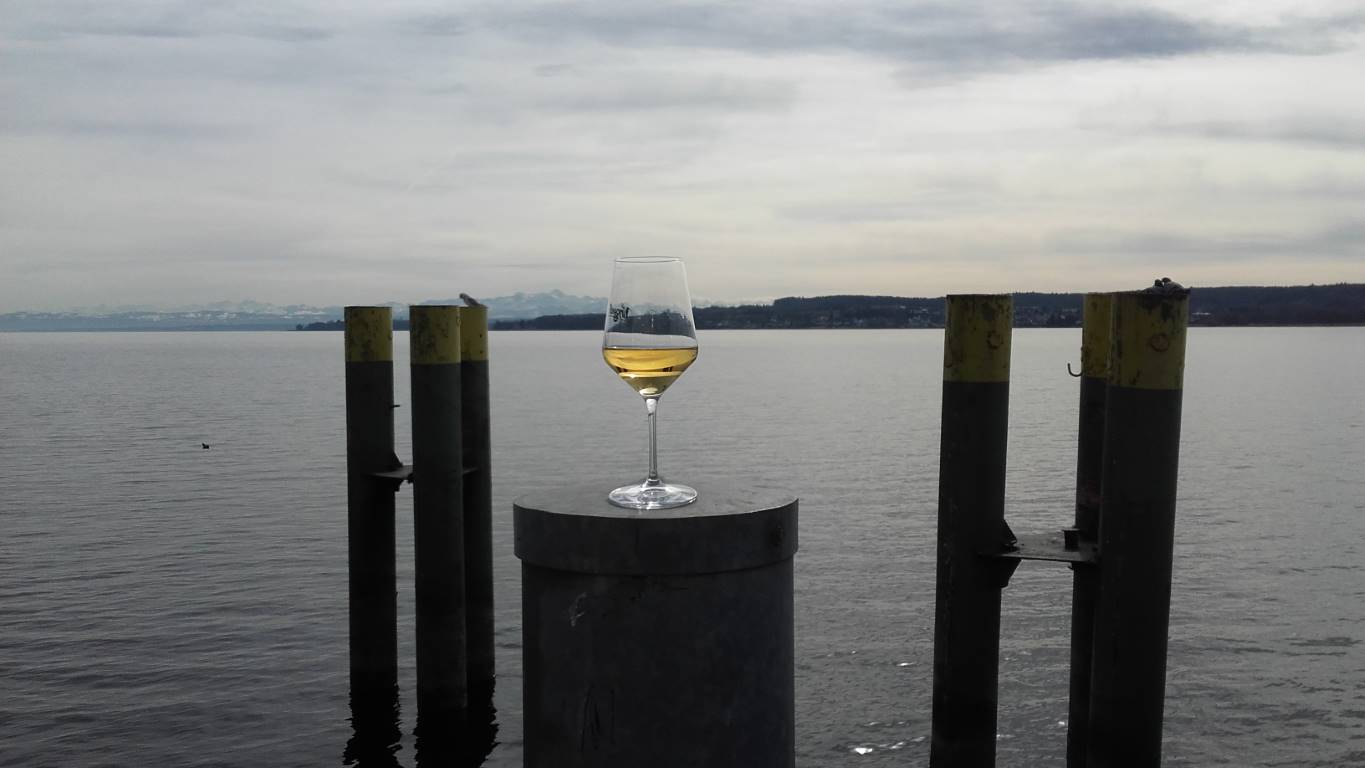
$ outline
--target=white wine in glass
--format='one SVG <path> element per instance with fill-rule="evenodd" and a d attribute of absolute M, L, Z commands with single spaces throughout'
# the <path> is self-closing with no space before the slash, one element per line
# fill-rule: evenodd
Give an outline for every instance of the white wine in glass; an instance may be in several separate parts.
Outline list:
<path fill-rule="evenodd" d="M 656 412 L 659 398 L 696 359 L 698 352 L 691 302 L 682 261 L 674 258 L 632 257 L 616 259 L 603 339 L 603 358 L 620 378 L 645 400 L 649 435 L 649 460 L 647 476 L 643 481 L 614 489 L 607 497 L 616 506 L 637 509 L 667 509 L 694 502 L 698 492 L 689 486 L 664 482 L 658 473 Z"/>

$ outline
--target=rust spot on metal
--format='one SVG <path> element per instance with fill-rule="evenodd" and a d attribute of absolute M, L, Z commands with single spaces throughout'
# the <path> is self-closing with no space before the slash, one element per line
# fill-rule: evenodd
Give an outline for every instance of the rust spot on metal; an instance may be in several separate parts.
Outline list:
<path fill-rule="evenodd" d="M 1154 350 L 1158 352 L 1165 352 L 1170 346 L 1170 339 L 1168 335 L 1164 333 L 1159 333 L 1153 335 L 1149 340 L 1149 346 Z"/>

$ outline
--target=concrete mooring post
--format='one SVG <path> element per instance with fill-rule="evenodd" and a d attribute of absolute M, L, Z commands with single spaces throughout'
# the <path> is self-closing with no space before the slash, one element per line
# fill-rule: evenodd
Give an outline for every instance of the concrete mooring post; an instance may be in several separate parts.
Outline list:
<path fill-rule="evenodd" d="M 1159 285 L 1151 290 L 1115 294 L 1106 393 L 1102 488 L 1099 525 L 1101 598 L 1095 609 L 1087 768 L 1155 768 L 1160 765 L 1182 394 L 1189 290 Z"/>
<path fill-rule="evenodd" d="M 594 486 L 519 498 L 514 507 L 516 554 L 522 561 L 525 747 L 526 768 L 587 768 L 778 767 L 794 765 L 793 555 L 797 548 L 797 500 L 781 494 L 700 484 L 699 501 L 678 509 L 650 511 L 625 510 L 608 503 L 609 482 Z"/>
<path fill-rule="evenodd" d="M 947 297 L 939 493 L 931 758 L 932 767 L 987 768 L 994 765 L 996 727 L 1001 591 L 1018 562 L 985 557 L 1004 549 L 1013 538 L 1004 520 L 1004 503 L 1011 337 L 1013 320 L 1012 299 L 1009 295 L 956 295 Z"/>

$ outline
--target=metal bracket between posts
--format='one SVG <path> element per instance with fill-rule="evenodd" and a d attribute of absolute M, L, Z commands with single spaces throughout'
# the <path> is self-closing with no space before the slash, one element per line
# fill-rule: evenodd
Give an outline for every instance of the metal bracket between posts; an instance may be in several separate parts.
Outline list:
<path fill-rule="evenodd" d="M 391 454 L 389 463 L 390 469 L 377 472 L 369 473 L 369 476 L 390 483 L 389 490 L 396 493 L 401 487 L 404 482 L 410 483 L 414 482 L 415 468 L 411 465 L 405 465 L 395 454 Z"/>
<path fill-rule="evenodd" d="M 415 484 L 416 480 L 415 465 L 404 465 L 400 464 L 397 468 L 379 472 L 370 473 L 369 476 L 392 483 L 391 491 L 397 492 L 405 482 L 409 484 Z M 468 476 L 478 471 L 479 467 L 463 467 L 462 476 Z"/>
<path fill-rule="evenodd" d="M 1079 529 L 1068 528 L 1053 532 L 1016 536 L 1005 522 L 1004 527 L 1005 539 L 1000 550 L 995 552 L 981 552 L 981 556 L 997 562 L 999 569 L 997 575 L 1000 587 L 1004 588 L 1020 562 L 1028 560 L 1059 562 L 1075 566 L 1088 567 L 1097 564 L 1099 559 L 1099 549 L 1096 541 L 1081 539 Z"/>
<path fill-rule="evenodd" d="M 403 465 L 395 469 L 379 472 L 370 473 L 370 476 L 390 483 L 390 490 L 396 492 L 400 489 L 404 482 L 413 483 L 415 471 L 413 466 L 407 465 Z"/>

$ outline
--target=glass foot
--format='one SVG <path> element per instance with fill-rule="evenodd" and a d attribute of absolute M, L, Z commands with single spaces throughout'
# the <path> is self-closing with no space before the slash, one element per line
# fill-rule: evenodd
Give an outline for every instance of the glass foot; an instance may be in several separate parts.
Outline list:
<path fill-rule="evenodd" d="M 625 508 L 650 510 L 655 509 L 667 509 L 683 506 L 696 501 L 697 491 L 689 486 L 659 482 L 642 482 L 617 488 L 609 493 L 608 500 L 614 505 Z"/>

